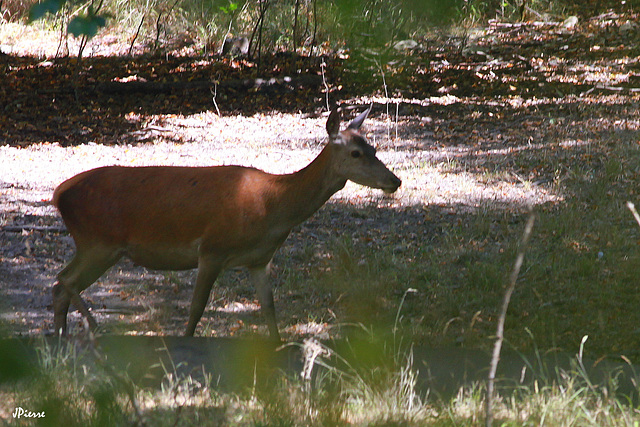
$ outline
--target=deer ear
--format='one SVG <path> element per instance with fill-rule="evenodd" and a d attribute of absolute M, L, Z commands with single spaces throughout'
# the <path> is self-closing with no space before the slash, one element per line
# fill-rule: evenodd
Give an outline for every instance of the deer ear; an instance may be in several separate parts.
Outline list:
<path fill-rule="evenodd" d="M 367 110 L 366 110 L 360 114 L 348 125 L 348 129 L 356 130 L 360 130 L 359 129 L 371 110 L 373 106 L 373 102 Z"/>
<path fill-rule="evenodd" d="M 326 129 L 328 133 L 331 140 L 335 139 L 338 135 L 340 130 L 341 113 L 339 108 L 334 108 L 331 112 L 327 121 L 326 125 Z"/>

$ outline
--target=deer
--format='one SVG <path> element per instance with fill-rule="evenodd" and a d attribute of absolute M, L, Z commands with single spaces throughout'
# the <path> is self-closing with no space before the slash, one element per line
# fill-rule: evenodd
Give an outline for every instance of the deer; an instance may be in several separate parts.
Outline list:
<path fill-rule="evenodd" d="M 288 174 L 271 174 L 255 168 L 240 166 L 146 166 L 142 167 L 104 166 L 79 173 L 60 184 L 53 192 L 52 203 L 58 210 L 75 244 L 75 252 L 70 262 L 60 271 L 52 288 L 54 325 L 57 334 L 66 335 L 68 311 L 71 303 L 85 316 L 91 330 L 98 325 L 79 295 L 123 257 L 131 259 L 134 263 L 153 270 L 184 270 L 197 268 L 197 272 L 185 336 L 193 336 L 207 305 L 214 283 L 221 272 L 228 268 L 247 267 L 271 338 L 280 340 L 272 289 L 268 281 L 274 254 L 295 227 L 310 217 L 350 180 L 358 184 L 393 194 L 401 185 L 401 180 L 378 159 L 376 151 L 358 131 L 370 111 L 371 106 L 341 131 L 341 109 L 333 108 L 325 125 L 329 140 L 314 160 L 299 171 Z"/>

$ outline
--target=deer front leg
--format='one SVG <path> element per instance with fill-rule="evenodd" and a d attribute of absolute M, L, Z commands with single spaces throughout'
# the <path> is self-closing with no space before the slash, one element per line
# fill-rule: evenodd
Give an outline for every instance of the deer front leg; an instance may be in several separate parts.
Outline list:
<path fill-rule="evenodd" d="M 185 334 L 185 336 L 193 336 L 198 323 L 202 316 L 208 302 L 213 285 L 222 268 L 222 263 L 213 255 L 208 257 L 201 257 L 199 260 L 197 278 L 191 305 L 189 320 Z"/>
<path fill-rule="evenodd" d="M 275 309 L 272 290 L 269 281 L 269 275 L 271 264 L 270 262 L 266 266 L 249 269 L 252 281 L 257 292 L 258 298 L 261 305 L 261 309 L 270 333 L 271 338 L 281 341 L 277 325 L 275 313 Z"/>

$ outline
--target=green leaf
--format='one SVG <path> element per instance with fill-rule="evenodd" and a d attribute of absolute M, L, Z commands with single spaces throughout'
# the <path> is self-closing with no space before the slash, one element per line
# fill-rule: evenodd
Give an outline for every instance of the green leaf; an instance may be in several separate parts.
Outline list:
<path fill-rule="evenodd" d="M 226 14 L 230 14 L 235 11 L 238 7 L 238 3 L 232 2 L 230 2 L 229 6 L 220 6 L 219 8 L 222 12 Z"/>
<path fill-rule="evenodd" d="M 90 14 L 85 16 L 80 15 L 73 18 L 69 23 L 67 28 L 68 32 L 77 37 L 84 35 L 90 38 L 96 35 L 99 29 L 100 28 L 106 25 L 106 16 Z"/>
<path fill-rule="evenodd" d="M 29 11 L 28 22 L 30 23 L 34 21 L 42 18 L 48 13 L 54 14 L 58 12 L 62 7 L 65 1 L 66 0 L 45 0 L 32 6 Z"/>

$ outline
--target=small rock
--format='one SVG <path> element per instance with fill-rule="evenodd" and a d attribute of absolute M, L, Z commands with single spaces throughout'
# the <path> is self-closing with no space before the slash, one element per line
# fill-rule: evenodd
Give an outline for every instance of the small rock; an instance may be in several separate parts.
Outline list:
<path fill-rule="evenodd" d="M 414 49 L 419 45 L 416 41 L 412 40 L 408 39 L 410 40 L 405 40 L 399 41 L 394 44 L 394 48 L 398 51 L 400 51 Z"/>
<path fill-rule="evenodd" d="M 578 22 L 578 17 L 574 16 L 570 16 L 563 21 L 562 26 L 563 27 L 568 30 L 574 29 Z"/>

